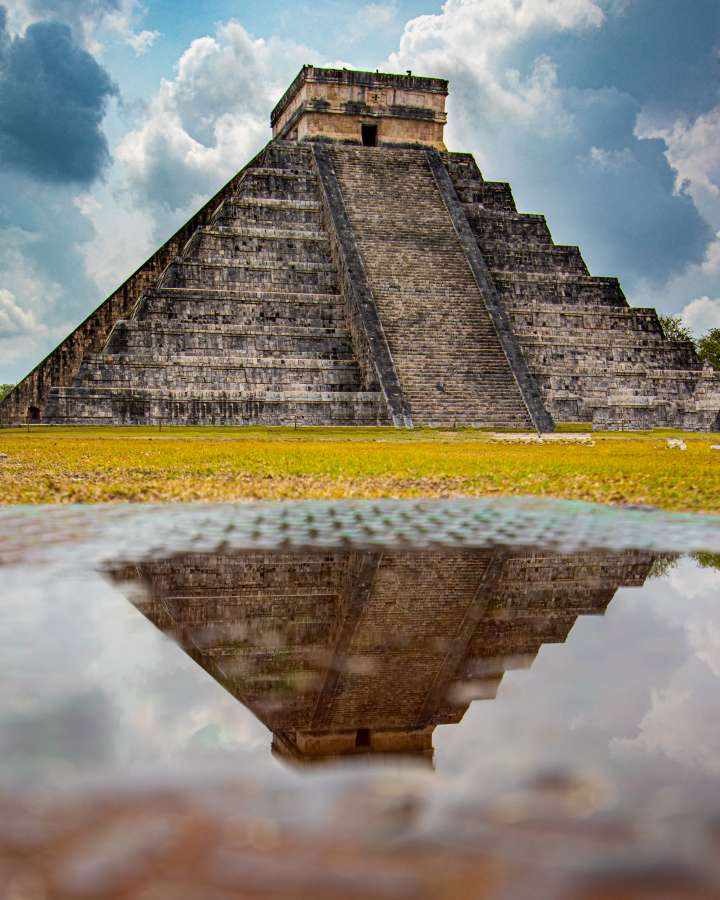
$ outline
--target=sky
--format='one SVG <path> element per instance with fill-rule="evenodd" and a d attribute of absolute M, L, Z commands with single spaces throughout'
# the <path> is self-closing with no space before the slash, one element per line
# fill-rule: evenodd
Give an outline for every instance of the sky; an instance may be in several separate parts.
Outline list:
<path fill-rule="evenodd" d="M 473 153 L 486 179 L 511 181 L 519 210 L 545 213 L 556 242 L 579 245 L 594 275 L 619 275 L 630 304 L 679 315 L 697 335 L 720 324 L 720 0 L 390 0 L 386 2 L 239 0 L 0 0 L 0 383 L 17 381 L 55 346 L 269 140 L 269 112 L 304 62 L 439 76 L 450 79 L 448 148 Z"/>

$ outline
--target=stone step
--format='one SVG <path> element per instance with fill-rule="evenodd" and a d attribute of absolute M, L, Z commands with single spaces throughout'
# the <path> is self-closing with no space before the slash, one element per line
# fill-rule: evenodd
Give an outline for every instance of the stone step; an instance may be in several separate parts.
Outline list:
<path fill-rule="evenodd" d="M 276 197 L 261 198 L 255 197 L 243 197 L 238 195 L 229 200 L 225 200 L 221 207 L 234 206 L 245 209 L 264 209 L 294 211 L 312 211 L 321 212 L 323 203 L 318 199 L 306 200 L 298 200 L 290 198 Z"/>
<path fill-rule="evenodd" d="M 524 308 L 519 306 L 512 309 L 511 314 L 516 328 L 548 327 L 553 328 L 597 328 L 611 331 L 615 329 L 623 331 L 630 328 L 663 334 L 656 311 L 652 308 L 630 307 L 603 307 L 595 305 L 575 305 L 558 303 L 543 305 L 539 304 Z"/>
<path fill-rule="evenodd" d="M 251 396 L 264 396 L 268 393 L 304 396 L 317 393 L 356 393 L 362 391 L 359 370 L 350 368 L 336 372 L 319 370 L 311 373 L 316 377 L 308 377 L 307 373 L 298 373 L 278 367 L 233 369 L 220 367 L 200 367 L 176 366 L 169 362 L 165 368 L 159 365 L 150 366 L 116 367 L 105 363 L 100 367 L 85 366 L 83 372 L 83 383 L 85 388 L 128 389 L 140 382 L 145 389 L 166 392 L 181 377 L 186 389 L 192 392 L 212 390 L 222 383 L 224 395 Z M 300 381 L 297 374 L 304 376 Z"/>
<path fill-rule="evenodd" d="M 486 243 L 501 242 L 510 242 L 530 248 L 551 247 L 553 243 L 551 234 L 544 216 L 527 214 L 512 213 L 504 211 L 485 210 L 481 213 L 474 212 L 468 216 L 469 223 L 480 245 L 484 247 Z"/>
<path fill-rule="evenodd" d="M 257 205 L 251 205 L 249 200 L 246 206 L 237 202 L 225 204 L 213 219 L 211 227 L 225 227 L 229 229 L 256 228 L 260 229 L 273 228 L 282 228 L 298 232 L 316 233 L 322 223 L 322 212 L 319 205 L 312 204 L 301 208 L 289 203 L 281 205 L 257 201 Z"/>
<path fill-rule="evenodd" d="M 294 304 L 284 301 L 265 300 L 260 302 L 248 300 L 243 301 L 211 298 L 204 300 L 186 300 L 159 298 L 145 299 L 136 309 L 133 321 L 146 323 L 151 327 L 176 327 L 193 326 L 198 327 L 210 323 L 220 326 L 235 326 L 247 329 L 254 326 L 287 328 L 291 327 L 348 329 L 345 308 L 340 304 Z"/>
<path fill-rule="evenodd" d="M 311 229 L 295 229 L 284 227 L 264 226 L 266 227 L 213 224 L 199 228 L 197 234 L 210 234 L 230 238 L 256 238 L 263 242 L 278 241 L 278 242 L 293 241 L 317 242 L 325 245 L 329 245 L 329 238 L 327 233 L 318 227 Z"/>
<path fill-rule="evenodd" d="M 237 196 L 245 198 L 252 197 L 264 198 L 281 197 L 294 200 L 319 200 L 319 182 L 316 174 L 290 172 L 282 169 L 269 169 L 257 168 L 249 170 L 238 187 Z"/>
<path fill-rule="evenodd" d="M 557 367 L 562 366 L 569 367 L 568 371 L 578 374 L 586 367 L 605 368 L 610 375 L 615 371 L 618 364 L 637 364 L 649 369 L 683 368 L 698 365 L 693 351 L 689 348 L 654 346 L 603 346 L 599 347 L 589 344 L 579 346 L 573 342 L 563 346 L 559 344 L 537 344 L 525 343 L 524 350 L 531 371 L 535 372 L 547 366 Z"/>
<path fill-rule="evenodd" d="M 265 302 L 295 304 L 301 304 L 307 306 L 321 306 L 325 304 L 343 303 L 342 296 L 336 292 L 297 292 L 286 290 L 270 290 L 259 288 L 243 288 L 235 290 L 231 288 L 161 286 L 146 291 L 144 297 L 166 299 L 170 301 L 181 300 L 189 302 L 208 302 L 225 301 L 239 304 Z"/>
<path fill-rule="evenodd" d="M 486 209 L 502 212 L 515 213 L 517 209 L 510 184 L 503 182 L 485 182 L 479 183 L 473 180 L 453 182 L 459 199 L 465 205 L 466 214 L 472 215 Z"/>
<path fill-rule="evenodd" d="M 313 293 L 336 293 L 338 285 L 337 273 L 334 268 L 323 264 L 316 265 L 299 263 L 284 267 L 276 265 L 235 265 L 227 261 L 209 261 L 195 262 L 179 259 L 170 264 L 163 277 L 162 287 L 185 287 L 230 289 L 241 285 L 258 289 L 290 290 L 297 292 L 307 291 Z"/>
<path fill-rule="evenodd" d="M 553 273 L 557 272 L 563 275 L 589 275 L 588 269 L 577 247 L 556 245 L 540 248 L 527 245 L 515 245 L 505 242 L 485 242 L 479 242 L 480 249 L 490 270 L 494 273 L 500 271 L 509 271 L 514 273 L 531 272 L 546 272 Z"/>
<path fill-rule="evenodd" d="M 218 232 L 199 231 L 188 244 L 183 255 L 184 259 L 196 261 L 225 261 L 252 267 L 265 266 L 269 267 L 303 265 L 332 268 L 329 242 L 325 241 L 250 237 L 242 237 L 233 234 Z"/>
<path fill-rule="evenodd" d="M 220 356 L 176 356 L 169 360 L 163 360 L 152 354 L 99 353 L 91 354 L 84 358 L 84 364 L 94 365 L 106 362 L 110 364 L 126 367 L 136 366 L 143 367 L 160 367 L 175 366 L 183 370 L 206 366 L 210 368 L 220 368 L 228 370 L 254 368 L 270 368 L 293 373 L 293 377 L 306 377 L 305 372 L 315 370 L 331 372 L 346 369 L 352 370 L 358 365 L 354 359 L 337 359 L 307 356 L 262 356 L 231 354 L 224 354 Z"/>
<path fill-rule="evenodd" d="M 293 170 L 287 167 L 256 166 L 248 170 L 246 177 L 278 177 L 282 179 L 295 180 L 314 180 L 317 184 L 317 175 L 307 166 L 303 166 L 302 169 Z M 307 161 L 312 165 L 310 156 L 308 154 Z"/>
<path fill-rule="evenodd" d="M 256 326 L 267 327 L 292 328 L 341 329 L 346 333 L 347 323 L 343 307 L 300 306 L 294 307 L 286 303 L 277 305 L 269 302 L 240 304 L 232 302 L 211 300 L 204 303 L 197 301 L 171 301 L 165 306 L 156 300 L 151 308 L 135 316 L 133 321 L 145 323 L 153 329 L 168 326 L 172 328 L 201 327 L 211 322 L 220 327 L 237 327 L 246 330 Z"/>
<path fill-rule="evenodd" d="M 522 341 L 524 345 L 541 346 L 553 345 L 566 346 L 569 342 L 577 346 L 590 347 L 659 347 L 667 350 L 668 341 L 662 333 L 645 331 L 639 328 L 632 328 L 629 324 L 613 329 L 603 329 L 583 326 L 582 322 L 574 327 L 563 326 L 551 327 L 514 327 L 515 333 Z"/>
<path fill-rule="evenodd" d="M 347 330 L 344 326 L 312 327 L 297 325 L 255 324 L 251 326 L 217 324 L 211 321 L 207 323 L 167 324 L 154 325 L 146 320 L 119 320 L 115 327 L 129 333 L 147 333 L 181 335 L 205 334 L 252 337 L 258 336 L 283 338 L 288 337 L 301 337 L 305 339 L 347 338 Z"/>
<path fill-rule="evenodd" d="M 212 356 L 208 351 L 234 353 L 249 353 L 254 350 L 254 355 L 289 355 L 296 356 L 309 355 L 324 358 L 353 358 L 349 334 L 335 335 L 320 334 L 316 335 L 288 335 L 268 333 L 248 334 L 241 331 L 230 333 L 220 330 L 216 331 L 158 330 L 147 328 L 129 328 L 118 323 L 108 340 L 107 352 L 114 353 L 154 352 L 161 358 L 178 354 Z"/>
<path fill-rule="evenodd" d="M 259 385 L 253 385 L 252 393 L 239 390 L 231 392 L 217 389 L 207 389 L 199 392 L 188 388 L 175 387 L 171 390 L 164 389 L 134 387 L 130 390 L 123 385 L 104 387 L 100 392 L 92 386 L 59 388 L 53 388 L 54 397 L 91 398 L 100 396 L 121 395 L 132 395 L 134 399 L 151 400 L 176 400 L 180 401 L 199 400 L 246 400 L 259 399 L 274 403 L 290 402 L 299 400 L 309 403 L 354 402 L 374 402 L 379 395 L 374 392 L 354 391 L 350 392 L 312 391 L 285 391 L 267 390 Z"/>
<path fill-rule="evenodd" d="M 492 277 L 501 298 L 511 311 L 515 306 L 525 307 L 539 305 L 543 306 L 552 304 L 597 307 L 607 306 L 628 308 L 625 298 L 616 279 L 597 276 L 567 275 L 556 273 L 492 271 Z"/>
<path fill-rule="evenodd" d="M 168 397 L 164 391 L 153 395 L 126 389 L 114 392 L 86 390 L 82 395 L 77 388 L 53 388 L 48 402 L 50 418 L 79 425 L 114 423 L 128 425 L 161 422 L 168 424 L 203 425 L 284 425 L 296 423 L 303 425 L 330 425 L 388 424 L 379 394 L 323 394 L 312 400 L 306 396 L 301 398 L 255 399 L 251 397 L 237 398 L 218 396 L 209 398 L 205 392 L 195 397 Z"/>

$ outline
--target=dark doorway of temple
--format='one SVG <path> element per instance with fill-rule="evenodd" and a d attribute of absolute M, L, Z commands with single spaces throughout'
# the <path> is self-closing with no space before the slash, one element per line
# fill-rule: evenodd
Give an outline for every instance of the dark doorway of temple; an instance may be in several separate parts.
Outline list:
<path fill-rule="evenodd" d="M 364 146 L 377 147 L 378 127 L 375 125 L 362 125 L 361 127 L 362 141 Z"/>
<path fill-rule="evenodd" d="M 356 736 L 356 742 L 355 744 L 357 748 L 370 748 L 371 744 L 370 734 L 370 730 L 366 728 L 357 729 Z"/>
<path fill-rule="evenodd" d="M 27 419 L 30 424 L 36 424 L 40 422 L 40 408 L 36 406 L 29 406 L 27 413 Z"/>

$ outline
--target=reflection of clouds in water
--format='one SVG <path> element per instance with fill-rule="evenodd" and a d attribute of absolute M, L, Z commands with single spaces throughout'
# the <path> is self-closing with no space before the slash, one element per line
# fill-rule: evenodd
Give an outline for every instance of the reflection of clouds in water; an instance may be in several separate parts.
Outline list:
<path fill-rule="evenodd" d="M 684 632 L 686 653 L 681 664 L 669 668 L 664 682 L 657 682 L 652 692 L 650 705 L 641 719 L 633 736 L 614 740 L 611 746 L 612 754 L 621 759 L 661 756 L 689 769 L 700 768 L 711 774 L 720 773 L 720 731 L 717 726 L 720 667 L 720 575 L 715 569 L 701 568 L 693 559 L 685 558 L 663 584 L 664 589 L 655 599 L 653 610 L 657 618 Z"/>
<path fill-rule="evenodd" d="M 641 761 L 649 756 L 660 755 L 689 769 L 701 769 L 712 775 L 720 774 L 720 735 L 717 725 L 717 684 L 707 683 L 713 678 L 696 663 L 691 663 L 674 677 L 671 685 L 659 691 L 653 691 L 650 708 L 639 724 L 637 737 L 613 739 L 610 752 L 620 761 Z"/>
<path fill-rule="evenodd" d="M 0 748 L 17 751 L 0 755 L 0 779 L 4 762 L 11 778 L 22 748 L 32 745 L 33 751 L 24 761 L 29 767 L 51 752 L 60 769 L 79 770 L 84 766 L 126 765 L 163 766 L 189 763 L 188 757 L 200 757 L 212 751 L 215 764 L 222 765 L 219 754 L 227 755 L 226 765 L 238 768 L 238 753 L 255 757 L 253 765 L 275 766 L 269 751 L 269 732 L 251 714 L 128 603 L 122 593 L 98 577 L 55 579 L 52 586 L 31 575 L 4 570 L 3 636 L 0 640 L 0 681 L 3 685 L 3 705 L 0 711 Z M 211 745 L 196 739 L 196 735 L 209 727 L 218 737 Z"/>
<path fill-rule="evenodd" d="M 543 646 L 529 672 L 506 672 L 496 700 L 472 704 L 459 727 L 452 726 L 436 730 L 436 762 L 440 771 L 458 777 L 460 790 L 488 779 L 509 778 L 532 766 L 574 765 L 581 761 L 590 766 L 637 768 L 650 765 L 670 776 L 666 766 L 698 767 L 715 774 L 720 768 L 720 731 L 717 727 L 717 676 L 720 671 L 720 572 L 700 568 L 692 559 L 683 559 L 667 578 L 649 580 L 643 589 L 619 589 L 604 618 L 584 617 L 578 619 L 565 644 Z"/>
<path fill-rule="evenodd" d="M 41 764 L 46 778 L 56 770 L 59 775 L 68 770 L 82 771 L 87 765 L 104 766 L 113 761 L 115 748 L 114 737 L 114 709 L 109 705 L 107 696 L 99 691 L 90 690 L 67 698 L 58 704 L 34 709 L 24 715 L 11 715 L 4 719 L 0 733 L 0 755 L 6 763 L 12 765 L 17 776 L 21 778 L 24 771 L 30 771 L 34 764 Z"/>

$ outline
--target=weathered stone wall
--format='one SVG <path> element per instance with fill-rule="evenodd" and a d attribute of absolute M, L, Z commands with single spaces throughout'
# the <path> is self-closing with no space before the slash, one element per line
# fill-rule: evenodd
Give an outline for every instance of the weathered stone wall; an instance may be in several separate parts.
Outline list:
<path fill-rule="evenodd" d="M 385 117 L 378 114 L 377 122 L 373 122 L 370 112 L 349 115 L 344 113 L 316 112 L 303 110 L 296 127 L 296 139 L 300 141 L 327 140 L 355 144 L 361 143 L 361 126 L 368 123 L 377 125 L 377 146 L 408 145 L 426 146 L 442 151 L 446 149 L 443 139 L 444 131 L 444 124 L 425 120 L 421 117 L 413 118 Z"/>
<path fill-rule="evenodd" d="M 378 144 L 418 144 L 444 151 L 443 132 L 446 121 L 445 104 L 448 83 L 442 79 L 421 78 L 410 75 L 391 75 L 380 73 L 327 69 L 305 66 L 272 113 L 273 137 L 292 140 L 332 140 L 361 143 L 361 124 L 374 124 L 378 127 Z"/>

